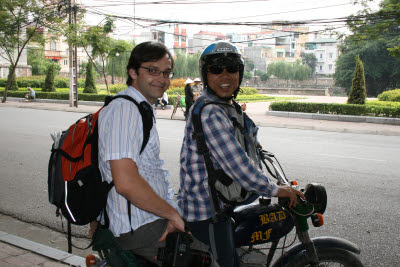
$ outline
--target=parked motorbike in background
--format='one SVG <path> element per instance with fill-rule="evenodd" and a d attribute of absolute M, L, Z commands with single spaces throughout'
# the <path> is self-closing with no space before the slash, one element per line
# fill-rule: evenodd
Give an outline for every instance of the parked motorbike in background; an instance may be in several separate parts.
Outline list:
<path fill-rule="evenodd" d="M 357 256 L 360 252 L 359 246 L 343 238 L 325 236 L 321 237 L 309 238 L 309 219 L 314 227 L 320 227 L 324 224 L 323 215 L 327 206 L 327 194 L 323 185 L 313 183 L 306 185 L 303 190 L 306 200 L 299 199 L 296 208 L 289 208 L 289 199 L 279 198 L 277 203 L 272 203 L 271 199 L 260 198 L 251 204 L 239 207 L 233 210 L 227 209 L 234 222 L 234 234 L 235 246 L 239 255 L 242 267 L 299 267 L 308 266 L 312 267 L 329 266 L 362 267 L 362 263 Z M 174 266 L 185 267 L 209 266 L 207 256 L 190 250 L 190 238 L 183 234 L 176 235 L 167 242 L 167 247 L 158 255 L 162 257 L 164 267 Z M 296 182 L 287 179 L 281 166 L 273 153 L 259 149 L 260 159 L 268 173 L 277 180 L 277 185 L 287 185 L 299 188 Z M 107 266 L 106 259 L 98 258 L 98 264 L 86 266 Z M 281 255 L 277 255 L 277 250 L 281 250 Z M 142 266 L 152 266 L 147 264 L 142 262 Z M 287 242 L 289 236 L 294 240 Z M 294 245 L 298 237 L 299 243 Z"/>

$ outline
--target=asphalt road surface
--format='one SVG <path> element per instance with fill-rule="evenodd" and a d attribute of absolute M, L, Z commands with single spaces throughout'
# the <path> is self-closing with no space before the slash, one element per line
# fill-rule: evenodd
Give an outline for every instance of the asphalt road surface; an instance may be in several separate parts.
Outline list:
<path fill-rule="evenodd" d="M 322 228 L 311 228 L 310 236 L 335 236 L 345 238 L 359 245 L 361 249 L 360 258 L 366 266 L 399 266 L 400 258 L 400 231 L 399 226 L 400 214 L 399 210 L 400 202 L 400 138 L 395 136 L 385 136 L 289 129 L 281 128 L 261 127 L 259 131 L 260 142 L 266 150 L 273 152 L 279 160 L 289 178 L 296 180 L 303 186 L 311 182 L 323 183 L 328 193 L 328 207 L 324 216 L 325 224 Z M 63 112 L 12 108 L 0 108 L 0 213 L 7 214 L 24 221 L 33 222 L 57 230 L 61 229 L 60 220 L 55 217 L 55 207 L 48 203 L 47 182 L 47 166 L 52 142 L 49 133 L 63 130 L 85 114 Z M 170 172 L 172 185 L 177 191 L 179 170 L 179 155 L 183 135 L 184 121 L 158 120 L 157 125 L 161 141 L 161 156 L 165 161 L 165 166 Z M 74 227 L 74 234 L 86 235 L 85 227 Z"/>

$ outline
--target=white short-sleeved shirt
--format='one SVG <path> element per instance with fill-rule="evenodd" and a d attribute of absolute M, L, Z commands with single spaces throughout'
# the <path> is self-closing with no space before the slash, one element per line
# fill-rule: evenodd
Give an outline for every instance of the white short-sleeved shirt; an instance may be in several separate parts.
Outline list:
<path fill-rule="evenodd" d="M 177 204 L 173 200 L 174 192 L 168 180 L 169 174 L 167 170 L 163 168 L 164 161 L 160 159 L 160 143 L 155 121 L 151 130 L 149 140 L 142 154 L 139 153 L 143 142 L 143 127 L 142 118 L 136 105 L 128 100 L 122 99 L 117 99 L 112 101 L 109 105 L 101 110 L 99 117 L 99 165 L 102 176 L 104 180 L 110 183 L 112 180 L 110 165 L 110 160 L 116 160 L 126 158 L 130 158 L 137 164 L 139 173 L 148 183 L 158 195 L 179 211 Z M 109 228 L 115 236 L 134 230 L 145 224 L 152 222 L 160 218 L 155 215 L 142 210 L 131 204 L 131 226 L 129 223 L 127 200 L 121 195 L 116 192 L 115 187 L 113 187 L 108 195 L 107 206 L 107 212 L 110 222 Z M 133 87 L 129 87 L 117 95 L 123 94 L 131 96 L 139 103 L 143 101 L 147 101 L 143 95 Z"/>

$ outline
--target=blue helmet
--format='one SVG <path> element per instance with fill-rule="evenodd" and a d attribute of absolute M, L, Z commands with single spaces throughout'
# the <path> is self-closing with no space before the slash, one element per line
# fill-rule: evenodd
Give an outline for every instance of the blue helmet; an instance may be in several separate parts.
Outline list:
<path fill-rule="evenodd" d="M 207 46 L 203 51 L 200 57 L 199 63 L 199 67 L 200 75 L 202 79 L 204 87 L 208 85 L 207 78 L 207 66 L 212 64 L 235 65 L 239 65 L 239 87 L 235 91 L 233 95 L 234 99 L 236 97 L 239 91 L 241 82 L 242 82 L 244 71 L 244 61 L 240 52 L 237 47 L 230 43 L 226 41 L 218 41 Z"/>

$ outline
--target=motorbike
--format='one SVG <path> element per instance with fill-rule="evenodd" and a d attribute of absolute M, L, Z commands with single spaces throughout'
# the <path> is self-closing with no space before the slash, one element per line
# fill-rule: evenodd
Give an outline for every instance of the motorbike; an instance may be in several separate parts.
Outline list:
<path fill-rule="evenodd" d="M 235 208 L 231 214 L 234 225 L 234 233 L 235 246 L 239 256 L 242 267 L 300 267 L 307 266 L 314 267 L 329 266 L 362 267 L 363 265 L 359 258 L 360 248 L 352 242 L 342 238 L 326 236 L 311 238 L 309 234 L 309 219 L 314 227 L 321 227 L 323 223 L 323 215 L 327 206 L 327 195 L 326 190 L 322 184 L 310 183 L 302 190 L 305 196 L 305 200 L 299 199 L 295 208 L 289 208 L 289 199 L 279 198 L 276 204 L 270 199 L 260 197 L 252 203 Z M 275 157 L 273 153 L 259 149 L 260 160 L 270 175 L 277 180 L 277 185 L 287 185 L 299 188 L 298 183 L 288 180 L 279 162 Z M 186 259 L 184 265 L 174 264 L 170 262 L 163 262 L 163 266 L 208 266 L 197 262 L 194 257 L 192 261 Z M 94 255 L 89 255 L 92 260 L 87 258 L 87 266 L 107 266 L 104 256 L 97 259 L 97 264 L 90 265 L 90 260 L 95 264 Z M 170 249 L 171 255 L 167 258 L 172 260 L 181 257 L 185 258 L 184 252 Z M 177 248 L 190 246 L 187 244 L 174 244 L 173 247 Z M 294 235 L 294 240 L 287 245 L 287 238 Z M 279 249 L 283 250 L 280 256 L 275 254 Z M 142 266 L 152 266 L 145 262 L 141 262 Z M 293 245 L 298 237 L 299 243 Z M 194 253 L 187 253 L 188 257 Z"/>

